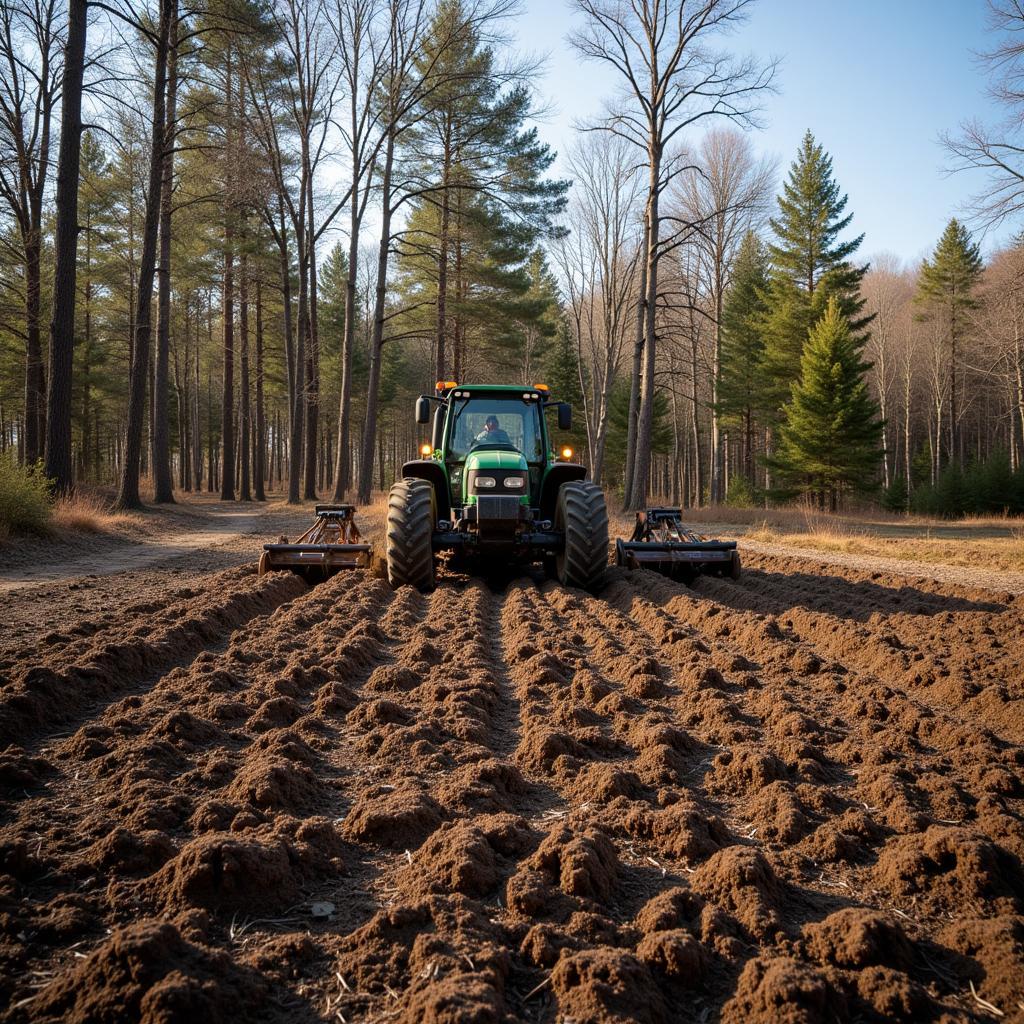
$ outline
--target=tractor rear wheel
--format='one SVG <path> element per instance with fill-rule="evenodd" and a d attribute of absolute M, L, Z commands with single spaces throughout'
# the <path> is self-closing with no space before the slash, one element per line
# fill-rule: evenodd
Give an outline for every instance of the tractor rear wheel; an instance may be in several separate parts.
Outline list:
<path fill-rule="evenodd" d="M 563 485 L 559 492 L 556 513 L 556 528 L 564 532 L 564 546 L 556 559 L 557 577 L 563 585 L 586 589 L 595 586 L 604 575 L 608 562 L 608 519 L 603 491 L 592 482 L 574 482 Z"/>
<path fill-rule="evenodd" d="M 386 555 L 388 579 L 393 588 L 410 585 L 422 591 L 434 590 L 435 583 L 435 570 L 432 540 L 435 519 L 433 489 L 428 481 L 417 479 L 406 479 L 393 484 L 389 496 L 386 529 Z"/>

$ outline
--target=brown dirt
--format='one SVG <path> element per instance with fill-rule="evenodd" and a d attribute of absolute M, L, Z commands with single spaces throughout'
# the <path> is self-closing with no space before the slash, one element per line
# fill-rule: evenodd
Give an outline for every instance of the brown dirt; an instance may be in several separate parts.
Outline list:
<path fill-rule="evenodd" d="M 189 563 L 175 586 L 163 564 L 95 580 L 102 594 L 30 633 L 31 617 L 47 606 L 37 587 L 11 594 L 4 610 L 23 632 L 0 648 L 0 1021 L 564 1021 L 994 1021 L 975 993 L 1011 1020 L 1024 1020 L 1024 597 L 747 551 L 743 581 L 702 580 L 692 589 L 646 573 L 612 570 L 598 595 L 567 590 L 532 575 L 493 584 L 448 574 L 434 595 L 392 590 L 369 573 L 345 573 L 314 589 L 285 574 L 259 579 L 249 566 Z M 252 536 L 226 546 L 231 559 L 255 548 Z"/>

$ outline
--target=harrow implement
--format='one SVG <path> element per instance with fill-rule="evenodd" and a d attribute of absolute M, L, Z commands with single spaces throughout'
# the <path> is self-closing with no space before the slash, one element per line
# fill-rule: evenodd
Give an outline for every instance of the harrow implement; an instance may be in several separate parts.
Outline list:
<path fill-rule="evenodd" d="M 741 575 L 741 563 L 736 541 L 709 540 L 693 532 L 682 523 L 681 508 L 667 507 L 656 507 L 637 513 L 633 536 L 628 540 L 616 539 L 616 565 L 628 568 L 646 568 L 684 582 L 691 582 L 700 574 L 724 576 L 736 579 Z"/>
<path fill-rule="evenodd" d="M 268 572 L 283 570 L 302 575 L 311 581 L 322 580 L 343 569 L 365 569 L 371 565 L 372 545 L 362 540 L 354 518 L 355 506 L 348 504 L 318 504 L 315 508 L 315 520 L 312 526 L 292 544 L 283 536 L 279 542 L 266 544 L 259 561 L 258 571 L 261 576 Z"/>

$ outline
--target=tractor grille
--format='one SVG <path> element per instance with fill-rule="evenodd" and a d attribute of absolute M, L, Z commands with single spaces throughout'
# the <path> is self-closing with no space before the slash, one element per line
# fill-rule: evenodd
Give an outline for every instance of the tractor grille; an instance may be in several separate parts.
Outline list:
<path fill-rule="evenodd" d="M 517 520 L 519 516 L 520 500 L 518 496 L 480 495 L 478 499 L 478 521 L 500 521 Z"/>

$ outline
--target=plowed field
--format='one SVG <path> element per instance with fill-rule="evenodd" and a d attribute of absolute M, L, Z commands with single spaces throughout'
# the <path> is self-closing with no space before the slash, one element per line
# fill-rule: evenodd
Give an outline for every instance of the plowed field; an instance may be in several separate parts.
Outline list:
<path fill-rule="evenodd" d="M 0 918 L 0 1021 L 628 1021 L 1024 1020 L 1024 597 L 748 553 L 742 581 L 701 580 L 692 589 L 648 573 L 612 569 L 597 595 L 565 589 L 534 576 L 487 582 L 448 574 L 429 597 L 353 571 L 312 589 L 296 578 L 233 567 L 139 603 L 67 623 L 42 644 L 7 651 L 0 666 Z"/>

